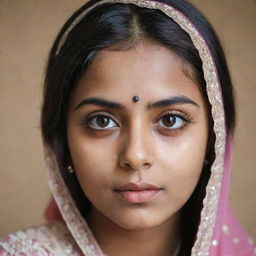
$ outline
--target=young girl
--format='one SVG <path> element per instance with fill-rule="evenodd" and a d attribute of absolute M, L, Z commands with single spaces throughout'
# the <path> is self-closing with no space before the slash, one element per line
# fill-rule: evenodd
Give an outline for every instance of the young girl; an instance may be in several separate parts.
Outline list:
<path fill-rule="evenodd" d="M 217 37 L 207 20 L 189 3 L 179 0 L 91 0 L 79 9 L 64 25 L 51 49 L 46 76 L 41 122 L 47 164 L 49 169 L 49 183 L 54 198 L 47 212 L 50 224 L 17 232 L 2 239 L 0 243 L 0 255 L 77 255 L 96 256 L 100 255 L 121 256 L 220 255 L 253 255 L 255 248 L 230 210 L 227 199 L 235 115 L 231 81 L 223 52 Z"/>

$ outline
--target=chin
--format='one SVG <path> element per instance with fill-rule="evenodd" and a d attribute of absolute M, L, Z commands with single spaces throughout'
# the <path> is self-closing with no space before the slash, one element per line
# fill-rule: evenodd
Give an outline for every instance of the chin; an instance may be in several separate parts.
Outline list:
<path fill-rule="evenodd" d="M 127 222 L 127 220 L 123 222 L 116 222 L 116 223 L 119 227 L 123 229 L 132 231 L 141 230 L 152 228 L 156 226 L 157 226 L 157 225 L 153 223 L 149 223 L 144 221 L 143 223 L 141 222 Z"/>
<path fill-rule="evenodd" d="M 166 221 L 166 218 L 159 216 L 159 214 L 150 214 L 149 212 L 138 210 L 140 211 L 133 210 L 133 212 L 129 211 L 126 212 L 119 215 L 112 215 L 110 219 L 121 228 L 128 230 L 133 230 L 133 231 L 137 230 L 141 230 L 155 227 L 161 224 Z"/>

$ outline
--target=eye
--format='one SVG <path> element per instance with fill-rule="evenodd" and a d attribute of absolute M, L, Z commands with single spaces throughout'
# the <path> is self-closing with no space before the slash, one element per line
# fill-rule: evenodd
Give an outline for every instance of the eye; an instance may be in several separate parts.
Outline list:
<path fill-rule="evenodd" d="M 87 126 L 93 129 L 100 130 L 105 130 L 113 128 L 118 126 L 116 122 L 107 114 L 92 114 L 85 119 L 83 123 Z"/>
<path fill-rule="evenodd" d="M 170 113 L 163 116 L 162 117 L 159 121 L 158 124 L 158 126 L 164 127 L 170 130 L 176 130 L 181 129 L 186 126 L 189 121 L 183 114 L 179 113 L 179 114 Z"/>

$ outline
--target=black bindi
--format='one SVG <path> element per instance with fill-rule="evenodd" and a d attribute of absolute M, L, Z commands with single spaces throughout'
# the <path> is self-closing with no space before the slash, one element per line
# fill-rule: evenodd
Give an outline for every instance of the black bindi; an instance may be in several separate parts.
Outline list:
<path fill-rule="evenodd" d="M 133 102 L 137 102 L 141 99 L 137 96 L 135 96 L 132 98 Z"/>

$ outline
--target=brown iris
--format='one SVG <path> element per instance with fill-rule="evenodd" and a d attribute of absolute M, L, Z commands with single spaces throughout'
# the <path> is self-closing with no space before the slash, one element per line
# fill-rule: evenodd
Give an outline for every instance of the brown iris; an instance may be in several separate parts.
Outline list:
<path fill-rule="evenodd" d="M 101 127 L 106 127 L 109 123 L 109 118 L 105 116 L 99 116 L 98 118 L 97 116 L 96 123 Z"/>
<path fill-rule="evenodd" d="M 176 117 L 172 115 L 165 115 L 163 118 L 163 124 L 167 126 L 168 127 L 172 127 L 176 122 Z"/>

